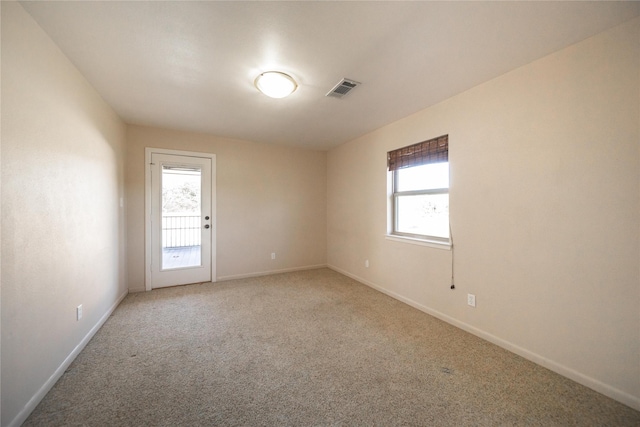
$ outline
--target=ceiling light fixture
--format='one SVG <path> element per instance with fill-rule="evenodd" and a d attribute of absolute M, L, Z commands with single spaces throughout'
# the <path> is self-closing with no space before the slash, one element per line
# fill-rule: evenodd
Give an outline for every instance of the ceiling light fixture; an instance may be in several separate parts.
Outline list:
<path fill-rule="evenodd" d="M 287 74 L 276 71 L 267 71 L 269 72 L 264 72 L 257 76 L 254 83 L 257 89 L 264 94 L 273 98 L 283 98 L 294 92 L 298 86 L 295 80 Z"/>

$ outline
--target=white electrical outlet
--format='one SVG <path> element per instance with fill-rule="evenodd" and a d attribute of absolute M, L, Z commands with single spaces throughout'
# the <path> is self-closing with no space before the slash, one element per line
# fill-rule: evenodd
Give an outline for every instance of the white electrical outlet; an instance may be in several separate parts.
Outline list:
<path fill-rule="evenodd" d="M 474 307 L 476 306 L 476 299 L 475 295 L 471 294 L 468 294 L 468 301 L 467 301 L 469 306 Z"/>
<path fill-rule="evenodd" d="M 83 315 L 83 307 L 81 303 L 77 308 L 76 310 L 77 318 L 78 321 L 81 320 L 81 319 Z"/>
<path fill-rule="evenodd" d="M 367 260 L 369 259 L 365 260 L 365 267 L 368 268 L 369 268 L 369 260 Z"/>
<path fill-rule="evenodd" d="M 274 260 L 276 259 L 276 253 L 274 252 L 272 253 L 271 254 L 271 259 Z"/>

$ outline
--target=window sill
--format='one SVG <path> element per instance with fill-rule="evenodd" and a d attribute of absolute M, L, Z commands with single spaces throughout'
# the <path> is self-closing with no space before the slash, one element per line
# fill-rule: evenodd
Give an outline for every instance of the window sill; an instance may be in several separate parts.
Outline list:
<path fill-rule="evenodd" d="M 388 240 L 396 241 L 406 243 L 422 246 L 425 246 L 443 250 L 451 250 L 451 246 L 452 246 L 450 242 L 443 242 L 431 240 L 424 239 L 414 238 L 403 236 L 387 234 L 385 237 Z"/>

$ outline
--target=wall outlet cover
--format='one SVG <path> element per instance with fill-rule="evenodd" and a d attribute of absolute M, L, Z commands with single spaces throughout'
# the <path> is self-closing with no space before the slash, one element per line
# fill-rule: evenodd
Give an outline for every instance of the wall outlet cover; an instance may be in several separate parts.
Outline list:
<path fill-rule="evenodd" d="M 476 306 L 476 300 L 475 295 L 471 294 L 468 294 L 468 301 L 467 301 L 469 306 L 474 307 Z"/>

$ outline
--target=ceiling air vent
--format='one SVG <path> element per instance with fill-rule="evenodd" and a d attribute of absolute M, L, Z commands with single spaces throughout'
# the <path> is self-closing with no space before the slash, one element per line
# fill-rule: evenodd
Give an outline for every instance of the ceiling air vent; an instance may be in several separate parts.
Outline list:
<path fill-rule="evenodd" d="M 340 81 L 331 91 L 326 94 L 327 97 L 332 97 L 341 98 L 348 94 L 351 90 L 361 84 L 355 81 L 351 80 L 345 78 Z"/>

